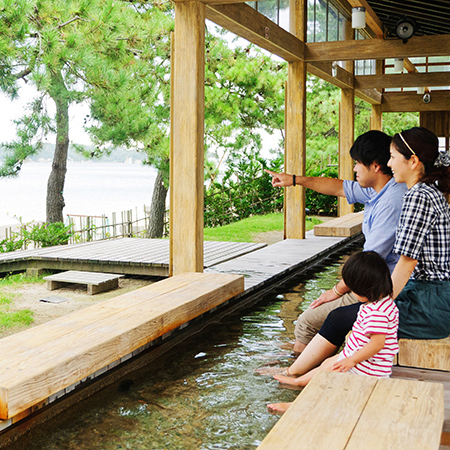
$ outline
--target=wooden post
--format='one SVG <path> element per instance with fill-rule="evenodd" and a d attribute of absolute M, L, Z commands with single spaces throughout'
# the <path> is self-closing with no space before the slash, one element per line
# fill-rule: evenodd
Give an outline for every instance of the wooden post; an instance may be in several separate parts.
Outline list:
<path fill-rule="evenodd" d="M 285 118 L 286 139 L 285 144 L 285 172 L 300 175 L 305 175 L 306 146 L 306 62 L 290 62 L 288 68 L 288 80 L 285 92 L 286 99 Z M 290 239 L 305 239 L 305 191 L 303 187 L 290 187 L 285 189 L 285 226 L 284 237 Z M 291 17 L 290 32 L 303 41 L 306 41 L 306 8 L 307 4 L 306 0 L 291 0 L 290 5 Z"/>
<path fill-rule="evenodd" d="M 371 114 L 370 121 L 370 130 L 377 130 L 382 131 L 382 108 L 381 104 L 372 104 Z M 384 72 L 384 60 L 376 60 L 376 74 L 381 76 Z"/>
<path fill-rule="evenodd" d="M 340 179 L 353 179 L 353 161 L 349 154 L 349 151 L 354 141 L 354 118 L 355 110 L 354 106 L 355 94 L 354 89 L 342 89 L 339 113 L 339 168 L 338 175 Z M 344 197 L 338 197 L 338 214 L 341 216 L 353 212 L 353 205 L 349 205 Z M 354 38 L 354 32 L 351 27 L 351 23 L 348 19 L 345 23 L 345 33 L 347 41 Z M 344 68 L 349 72 L 354 73 L 354 61 L 347 61 Z"/>
<path fill-rule="evenodd" d="M 370 121 L 370 129 L 373 130 L 377 130 L 382 131 L 382 108 L 381 104 L 379 105 L 374 105 L 376 104 L 372 105 Z"/>
<path fill-rule="evenodd" d="M 203 211 L 204 195 L 203 191 L 204 175 L 204 82 L 205 61 L 204 56 L 205 39 L 204 35 L 205 23 L 205 5 L 200 2 L 175 2 L 175 33 L 172 58 L 171 127 L 171 174 L 170 187 L 171 192 L 170 219 L 171 224 L 170 243 L 170 274 L 174 275 L 185 272 L 203 272 Z"/>

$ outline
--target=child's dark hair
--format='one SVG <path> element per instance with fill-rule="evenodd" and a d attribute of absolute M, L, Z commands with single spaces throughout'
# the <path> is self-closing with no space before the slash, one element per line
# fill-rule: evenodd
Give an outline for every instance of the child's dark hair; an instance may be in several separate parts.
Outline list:
<path fill-rule="evenodd" d="M 350 154 L 353 159 L 367 167 L 368 167 L 373 163 L 378 163 L 383 174 L 392 175 L 392 171 L 387 165 L 390 158 L 390 146 L 392 138 L 383 132 L 376 130 L 371 130 L 359 136 L 354 142 L 350 150 Z"/>
<path fill-rule="evenodd" d="M 367 298 L 370 303 L 392 294 L 393 288 L 390 272 L 385 260 L 377 253 L 373 251 L 366 251 L 353 254 L 345 263 L 342 270 L 342 277 L 348 288 L 356 294 Z"/>
<path fill-rule="evenodd" d="M 392 140 L 394 146 L 408 161 L 414 153 L 424 165 L 425 172 L 420 180 L 421 182 L 431 184 L 435 183 L 437 188 L 444 193 L 450 193 L 450 167 L 446 164 L 441 164 L 437 163 L 439 155 L 439 142 L 437 136 L 429 130 L 423 127 L 414 127 L 396 134 L 395 134 Z"/>

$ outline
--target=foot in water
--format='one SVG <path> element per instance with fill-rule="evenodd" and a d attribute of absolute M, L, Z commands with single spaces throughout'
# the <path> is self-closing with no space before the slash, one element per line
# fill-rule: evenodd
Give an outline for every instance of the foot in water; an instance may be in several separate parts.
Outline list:
<path fill-rule="evenodd" d="M 302 387 L 307 385 L 306 384 L 302 377 L 288 376 L 284 374 L 276 374 L 278 375 L 274 375 L 274 378 L 282 384 L 284 384 L 294 386 L 298 386 Z"/>
<path fill-rule="evenodd" d="M 286 371 L 286 367 L 261 367 L 257 369 L 254 370 L 256 374 L 268 376 L 279 375 L 284 374 L 282 375 L 287 375 Z"/>
<path fill-rule="evenodd" d="M 268 404 L 267 407 L 269 412 L 273 414 L 282 414 L 288 409 L 291 404 L 292 403 L 274 403 L 272 404 Z"/>

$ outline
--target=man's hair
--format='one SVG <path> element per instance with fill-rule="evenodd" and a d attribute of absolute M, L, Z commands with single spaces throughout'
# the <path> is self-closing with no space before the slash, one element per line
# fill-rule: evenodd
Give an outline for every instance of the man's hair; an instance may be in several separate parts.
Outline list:
<path fill-rule="evenodd" d="M 381 131 L 375 130 L 371 130 L 359 136 L 354 142 L 350 150 L 350 154 L 353 159 L 367 167 L 368 167 L 373 163 L 377 163 L 380 167 L 383 174 L 392 175 L 392 170 L 386 165 L 390 158 L 390 151 L 391 137 Z"/>
<path fill-rule="evenodd" d="M 359 296 L 366 297 L 370 303 L 392 294 L 393 286 L 389 269 L 384 259 L 377 253 L 373 251 L 365 251 L 356 253 L 349 258 L 344 265 L 342 271 L 342 278 L 349 289 Z"/>

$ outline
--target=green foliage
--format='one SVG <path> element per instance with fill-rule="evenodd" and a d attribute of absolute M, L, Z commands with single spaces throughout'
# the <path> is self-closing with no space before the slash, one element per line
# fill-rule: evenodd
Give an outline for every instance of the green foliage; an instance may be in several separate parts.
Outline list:
<path fill-rule="evenodd" d="M 70 238 L 73 234 L 73 225 L 66 225 L 62 222 L 35 224 L 30 229 L 24 228 L 22 233 L 26 242 L 33 242 L 38 247 L 49 247 L 59 245 L 64 245 L 68 243 Z"/>
<path fill-rule="evenodd" d="M 329 216 L 337 216 L 337 197 L 328 195 L 321 194 L 307 188 L 305 196 L 306 198 L 305 204 L 310 214 L 324 215 Z M 326 168 L 322 170 L 309 171 L 308 176 L 337 178 L 337 168 L 331 167 L 333 168 Z"/>
<path fill-rule="evenodd" d="M 25 224 L 21 223 L 21 228 L 20 232 L 14 232 L 10 239 L 5 239 L 0 242 L 0 253 L 8 252 L 17 250 L 27 248 L 29 244 L 33 244 L 35 248 L 40 247 L 48 247 L 67 244 L 74 233 L 73 230 L 73 225 L 66 225 L 59 222 L 54 223 L 32 224 Z"/>
<path fill-rule="evenodd" d="M 259 155 L 259 149 L 245 147 L 239 155 L 240 157 L 229 158 L 227 168 L 221 182 L 214 182 L 205 193 L 205 203 L 204 222 L 207 227 L 222 225 L 255 215 L 282 210 L 283 205 L 282 190 L 272 187 L 271 179 L 263 170 L 267 168 L 276 171 L 280 170 L 282 160 L 276 159 L 267 161 Z"/>

